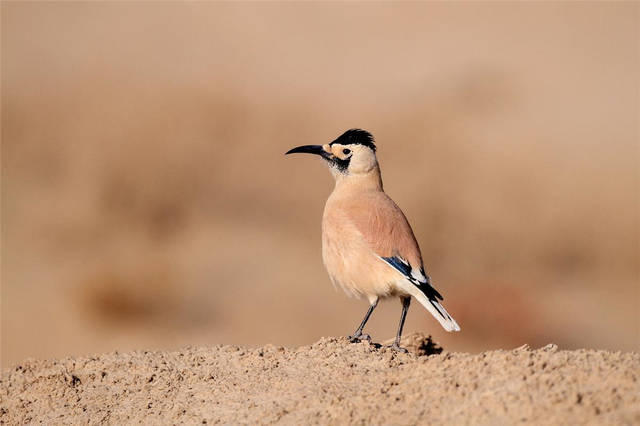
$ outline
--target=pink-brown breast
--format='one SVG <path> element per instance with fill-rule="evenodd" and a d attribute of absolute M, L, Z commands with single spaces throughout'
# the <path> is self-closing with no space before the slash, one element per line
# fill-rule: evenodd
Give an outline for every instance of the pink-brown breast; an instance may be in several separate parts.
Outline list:
<path fill-rule="evenodd" d="M 400 256 L 419 269 L 422 265 L 419 248 L 410 226 L 401 210 L 385 193 L 379 190 L 372 190 L 348 194 L 334 193 L 327 202 L 323 218 L 323 259 L 328 272 L 333 282 L 341 287 L 349 294 L 356 296 L 365 296 L 371 299 L 374 295 L 385 296 L 398 293 L 397 288 L 393 283 L 402 279 L 398 272 L 382 261 L 380 257 Z"/>

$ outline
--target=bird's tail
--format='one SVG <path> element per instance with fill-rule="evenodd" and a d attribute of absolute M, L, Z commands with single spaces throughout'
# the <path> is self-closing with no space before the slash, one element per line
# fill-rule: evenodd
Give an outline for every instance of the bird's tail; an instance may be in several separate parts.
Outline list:
<path fill-rule="evenodd" d="M 419 288 L 411 284 L 407 289 L 413 297 L 415 297 L 438 321 L 446 331 L 452 332 L 461 330 L 457 323 L 449 314 L 434 296 L 428 296 Z"/>

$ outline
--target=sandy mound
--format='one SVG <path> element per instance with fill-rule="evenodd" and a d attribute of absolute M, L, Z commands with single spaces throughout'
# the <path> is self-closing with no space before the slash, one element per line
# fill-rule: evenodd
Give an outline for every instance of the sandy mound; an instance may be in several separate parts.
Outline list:
<path fill-rule="evenodd" d="M 640 423 L 640 355 L 636 353 L 616 353 L 594 350 L 562 351 L 551 345 L 534 351 L 526 347 L 474 354 L 444 352 L 423 336 L 411 335 L 405 341 L 413 353 L 400 355 L 386 348 L 366 343 L 350 344 L 343 338 L 325 338 L 312 345 L 293 349 L 270 346 L 254 349 L 231 346 L 188 348 L 173 352 L 145 352 L 117 353 L 52 361 L 29 360 L 2 373 L 0 422 L 12 424 L 28 422 L 59 423 L 100 423 L 122 424 L 143 421 L 150 423 L 267 423 L 277 421 L 288 424 L 324 423 L 395 424 L 440 423 L 508 424 L 519 421 L 549 424 L 604 423 Z"/>

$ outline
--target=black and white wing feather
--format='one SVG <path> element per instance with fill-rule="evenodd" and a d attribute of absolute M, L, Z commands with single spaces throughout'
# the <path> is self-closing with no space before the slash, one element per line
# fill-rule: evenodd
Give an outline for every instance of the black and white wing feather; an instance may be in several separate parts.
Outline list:
<path fill-rule="evenodd" d="M 411 266 L 408 261 L 398 256 L 391 257 L 381 257 L 382 260 L 402 274 L 419 292 L 409 291 L 415 297 L 428 309 L 447 331 L 459 331 L 460 328 L 453 318 L 448 313 L 438 300 L 442 301 L 443 297 L 431 284 L 430 278 L 424 271 L 423 267 L 417 268 Z"/>

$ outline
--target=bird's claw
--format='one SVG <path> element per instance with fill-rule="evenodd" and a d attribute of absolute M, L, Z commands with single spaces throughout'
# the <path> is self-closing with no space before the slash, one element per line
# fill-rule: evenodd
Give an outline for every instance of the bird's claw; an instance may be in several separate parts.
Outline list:
<path fill-rule="evenodd" d="M 352 343 L 358 343 L 362 341 L 363 340 L 365 340 L 369 342 L 371 341 L 371 336 L 367 334 L 359 333 L 357 333 L 351 336 L 348 336 L 349 341 Z"/>
<path fill-rule="evenodd" d="M 397 352 L 404 353 L 408 353 L 408 350 L 399 346 L 400 345 L 396 342 L 389 347 L 393 350 Z"/>

